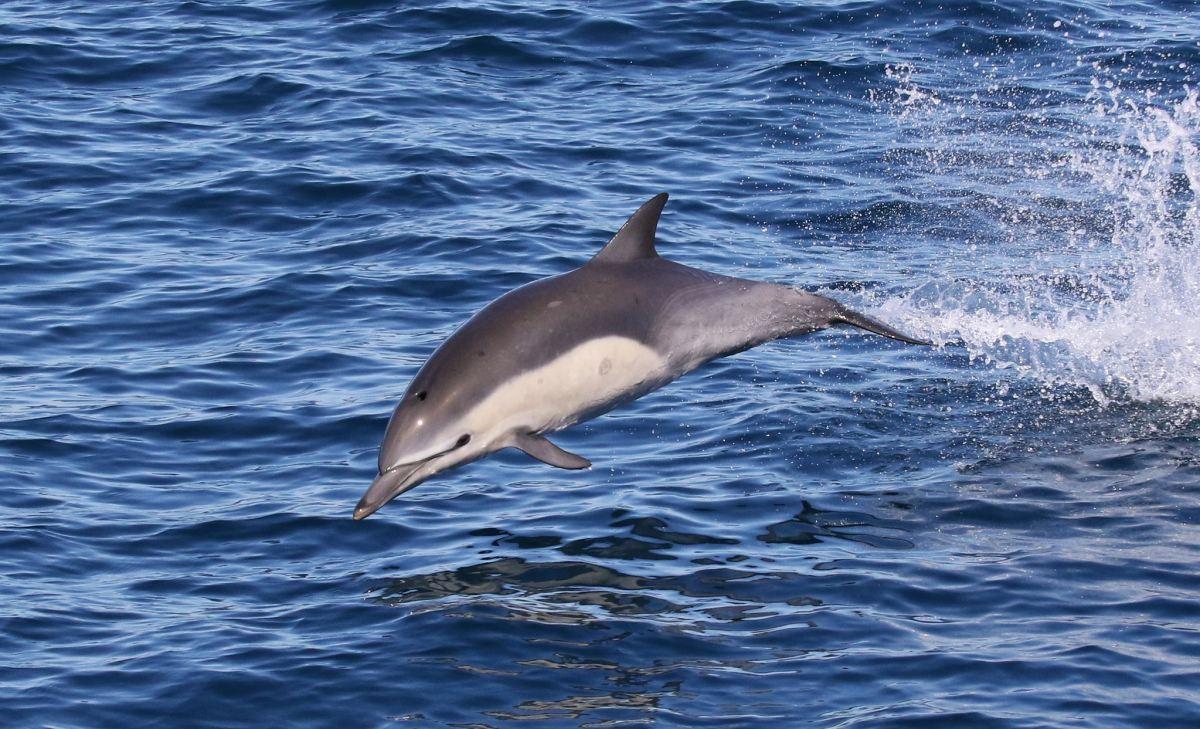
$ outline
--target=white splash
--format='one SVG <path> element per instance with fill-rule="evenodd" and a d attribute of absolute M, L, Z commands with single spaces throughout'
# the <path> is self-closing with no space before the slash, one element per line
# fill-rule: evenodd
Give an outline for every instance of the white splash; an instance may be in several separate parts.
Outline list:
<path fill-rule="evenodd" d="M 900 118 L 906 118 L 910 112 L 916 112 L 942 103 L 935 93 L 920 86 L 915 80 L 916 68 L 911 64 L 904 62 L 885 65 L 885 76 L 893 85 L 891 92 L 893 106 L 899 110 Z M 881 99 L 872 91 L 868 95 L 871 102 L 876 102 Z"/>
<path fill-rule="evenodd" d="M 1174 102 L 1157 104 L 1151 97 L 1128 98 L 1107 84 L 1093 83 L 1091 115 L 1080 126 L 1079 141 L 1044 178 L 1082 196 L 1101 219 L 1087 234 L 1075 229 L 1037 232 L 1059 249 L 1013 256 L 997 270 L 928 283 L 902 298 L 873 300 L 869 305 L 881 318 L 941 344 L 965 345 L 969 355 L 1047 382 L 1086 386 L 1101 404 L 1115 398 L 1200 404 L 1200 121 L 1197 92 L 1187 88 Z"/>

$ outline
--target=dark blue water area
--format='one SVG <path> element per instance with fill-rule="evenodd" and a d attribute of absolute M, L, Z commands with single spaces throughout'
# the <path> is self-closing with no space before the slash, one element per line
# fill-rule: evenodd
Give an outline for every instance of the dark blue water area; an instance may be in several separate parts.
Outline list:
<path fill-rule="evenodd" d="M 1200 10 L 1194 2 L 1083 3 L 953 2 L 415 3 L 386 0 L 7 2 L 0 4 L 0 720 L 5 726 L 471 726 L 1176 727 L 1200 725 L 1200 353 L 1195 294 L 1199 278 Z M 360 523 L 350 513 L 376 472 L 376 454 L 391 409 L 434 347 L 479 308 L 512 287 L 583 264 L 641 202 L 662 190 L 673 195 L 659 228 L 659 252 L 689 266 L 819 290 L 938 343 L 919 348 L 841 328 L 768 345 L 713 363 L 653 394 L 557 436 L 595 464 L 589 471 L 558 471 L 510 450 L 430 480 Z"/>

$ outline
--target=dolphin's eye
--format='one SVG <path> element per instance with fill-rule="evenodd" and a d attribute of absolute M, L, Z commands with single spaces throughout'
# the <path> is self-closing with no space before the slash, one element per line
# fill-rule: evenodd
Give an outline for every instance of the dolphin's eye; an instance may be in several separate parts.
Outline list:
<path fill-rule="evenodd" d="M 456 443 L 456 448 L 461 447 L 465 445 L 470 441 L 471 437 L 469 434 L 465 434 L 460 437 Z"/>
<path fill-rule="evenodd" d="M 416 398 L 421 401 L 425 401 L 427 397 L 427 391 L 421 391 L 416 394 Z"/>

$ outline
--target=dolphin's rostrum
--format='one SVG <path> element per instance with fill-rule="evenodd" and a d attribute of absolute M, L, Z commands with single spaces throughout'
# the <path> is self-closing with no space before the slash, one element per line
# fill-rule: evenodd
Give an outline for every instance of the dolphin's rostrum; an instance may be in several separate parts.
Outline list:
<path fill-rule="evenodd" d="M 565 469 L 587 468 L 591 462 L 554 445 L 544 435 L 587 419 L 656 389 L 710 361 L 779 338 L 798 336 L 838 324 L 849 324 L 908 343 L 923 344 L 832 300 L 786 286 L 728 277 L 691 268 L 659 257 L 654 246 L 656 227 L 668 195 L 662 192 L 645 203 L 590 262 L 570 272 L 535 281 L 503 295 L 477 313 L 445 341 L 419 371 L 392 415 L 379 454 L 379 474 L 355 508 L 354 519 L 362 519 L 433 475 L 507 447 L 516 448 L 545 463 Z"/>

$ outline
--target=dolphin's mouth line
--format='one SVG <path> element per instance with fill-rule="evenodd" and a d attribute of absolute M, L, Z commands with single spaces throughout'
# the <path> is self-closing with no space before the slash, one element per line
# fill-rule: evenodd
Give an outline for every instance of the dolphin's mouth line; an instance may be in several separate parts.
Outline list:
<path fill-rule="evenodd" d="M 406 467 L 409 467 L 421 464 L 426 461 L 423 460 L 404 463 L 396 464 L 380 472 L 377 477 L 389 474 Z"/>
<path fill-rule="evenodd" d="M 359 520 L 373 513 L 397 496 L 409 490 L 420 483 L 431 474 L 427 473 L 421 475 L 422 470 L 434 461 L 458 449 L 459 445 L 414 461 L 394 465 L 379 473 L 356 507 L 354 514 L 354 519 Z"/>
<path fill-rule="evenodd" d="M 416 474 L 428 461 L 419 461 L 411 464 L 400 464 L 380 473 L 374 480 L 371 486 L 359 501 L 354 512 L 354 519 L 359 520 L 373 513 L 397 496 L 410 488 L 410 483 Z"/>
<path fill-rule="evenodd" d="M 451 452 L 455 448 L 451 448 L 421 459 L 393 465 L 385 470 L 381 471 L 377 477 L 389 474 L 397 470 L 405 468 L 412 468 L 417 467 Z"/>
<path fill-rule="evenodd" d="M 441 458 L 463 449 L 464 443 L 459 443 L 447 449 L 418 460 L 394 465 L 379 473 L 356 507 L 353 515 L 355 520 L 360 520 L 372 514 L 396 497 L 412 489 L 442 469 L 429 465 Z M 487 454 L 486 450 L 471 454 L 451 465 L 459 465 L 475 460 Z"/>
<path fill-rule="evenodd" d="M 431 461 L 461 448 L 469 441 L 469 436 L 466 442 L 461 440 L 451 447 L 423 458 L 403 463 L 395 464 L 388 468 L 380 472 L 378 477 L 388 474 L 398 469 L 423 465 Z"/>

